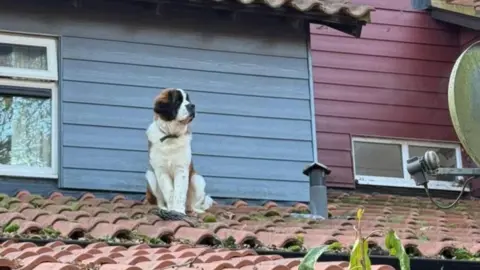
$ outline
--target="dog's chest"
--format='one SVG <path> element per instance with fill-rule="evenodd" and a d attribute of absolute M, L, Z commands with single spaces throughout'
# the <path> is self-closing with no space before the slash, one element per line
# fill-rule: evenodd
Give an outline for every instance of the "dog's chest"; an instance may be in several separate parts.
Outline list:
<path fill-rule="evenodd" d="M 179 168 L 188 168 L 191 161 L 191 134 L 186 134 L 176 138 L 167 138 L 162 141 L 162 138 L 166 135 L 160 131 L 155 122 L 152 122 L 146 132 L 149 142 L 149 161 L 151 166 L 155 169 L 161 169 L 165 171 L 173 171 Z"/>
<path fill-rule="evenodd" d="M 179 138 L 170 138 L 163 142 L 158 141 L 152 144 L 151 146 L 149 155 L 151 164 L 153 167 L 166 169 L 170 170 L 177 167 L 181 167 L 188 166 L 191 161 L 191 155 L 190 140 L 189 136 L 183 136 Z"/>

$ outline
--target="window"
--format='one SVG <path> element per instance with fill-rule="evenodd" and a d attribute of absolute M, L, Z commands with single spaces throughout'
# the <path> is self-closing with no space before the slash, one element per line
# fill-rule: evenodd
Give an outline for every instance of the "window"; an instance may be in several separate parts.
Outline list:
<path fill-rule="evenodd" d="M 10 77 L 27 78 L 41 80 L 51 80 L 55 81 L 58 80 L 56 39 L 26 36 L 22 35 L 4 34 L 0 33 L 0 77 Z"/>
<path fill-rule="evenodd" d="M 57 65 L 56 38 L 38 37 L 0 33 L 0 175 L 27 177 L 38 177 L 55 178 L 59 175 L 57 171 L 58 145 L 58 120 L 57 80 L 58 76 Z"/>
<path fill-rule="evenodd" d="M 456 144 L 419 142 L 396 140 L 365 138 L 361 138 L 357 137 L 352 139 L 352 152 L 355 178 L 360 184 L 386 186 L 405 187 L 417 187 L 414 181 L 409 174 L 406 167 L 406 163 L 409 158 L 415 156 L 423 156 L 426 151 L 431 150 L 435 151 L 439 155 L 441 167 L 461 168 L 462 164 L 460 146 Z M 459 182 L 452 176 L 428 176 L 430 188 L 448 190 L 460 190 Z"/>

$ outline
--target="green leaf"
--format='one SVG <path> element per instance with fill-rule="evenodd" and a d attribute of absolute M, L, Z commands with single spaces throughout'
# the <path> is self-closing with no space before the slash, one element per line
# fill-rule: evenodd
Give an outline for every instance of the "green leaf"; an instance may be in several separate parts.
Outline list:
<path fill-rule="evenodd" d="M 299 266 L 299 270 L 314 270 L 315 268 L 315 264 L 320 256 L 326 251 L 327 251 L 329 246 L 325 245 L 326 246 L 322 246 L 310 249 L 303 259 L 302 260 Z"/>
<path fill-rule="evenodd" d="M 394 230 L 389 230 L 389 231 L 386 236 L 385 241 L 385 245 L 388 250 L 389 250 L 390 254 L 390 255 L 395 256 L 399 259 L 400 265 L 401 270 L 410 270 L 410 259 L 403 246 L 399 238 L 396 234 Z"/>
<path fill-rule="evenodd" d="M 349 270 L 358 269 L 367 270 L 371 270 L 371 263 L 370 259 L 368 255 L 368 242 L 360 238 L 356 240 L 354 244 L 350 255 Z M 362 250 L 362 241 L 363 243 L 363 253 Z M 363 268 L 363 265 L 365 265 L 365 268 Z"/>

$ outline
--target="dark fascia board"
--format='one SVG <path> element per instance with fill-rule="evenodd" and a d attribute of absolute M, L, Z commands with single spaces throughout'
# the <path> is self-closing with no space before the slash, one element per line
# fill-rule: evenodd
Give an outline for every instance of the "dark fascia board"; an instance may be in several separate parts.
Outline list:
<path fill-rule="evenodd" d="M 318 24 L 325 25 L 354 37 L 360 38 L 363 26 L 370 22 L 370 14 L 357 18 L 340 13 L 331 15 L 314 10 L 304 11 L 303 12 L 291 7 L 280 7 L 273 9 L 264 4 L 253 3 L 251 4 L 245 4 L 234 1 L 207 1 L 199 0 L 195 1 L 187 0 L 117 0 L 124 2 L 142 2 L 157 5 L 157 10 L 162 9 L 176 7 L 200 9 L 209 9 L 223 12 L 242 13 L 254 13 L 266 16 L 274 16 L 286 18 L 296 22 L 299 25 Z M 74 7 L 81 8 L 86 0 L 71 0 Z"/>
<path fill-rule="evenodd" d="M 251 4 L 247 5 L 233 1 L 222 1 L 218 2 L 212 1 L 200 1 L 178 0 L 135 0 L 137 1 L 155 3 L 165 6 L 179 6 L 194 8 L 212 9 L 222 11 L 228 11 L 236 13 L 255 13 L 260 15 L 273 16 L 277 16 L 305 22 L 306 24 L 311 23 L 325 25 L 355 37 L 359 39 L 363 27 L 370 18 L 357 19 L 352 17 L 340 14 L 329 15 L 314 11 L 309 11 L 301 12 L 294 9 L 293 8 L 281 7 L 274 9 L 262 4 Z"/>
<path fill-rule="evenodd" d="M 442 9 L 432 8 L 430 12 L 432 18 L 445 22 L 457 25 L 474 30 L 479 31 L 480 29 L 480 18 L 478 17 L 470 16 Z"/>
<path fill-rule="evenodd" d="M 449 0 L 431 0 L 431 8 L 435 8 L 443 10 L 450 11 L 456 13 L 474 17 L 478 17 L 480 15 L 473 5 L 468 5 L 454 4 Z"/>
<path fill-rule="evenodd" d="M 430 14 L 434 19 L 456 25 L 471 29 L 476 31 L 480 30 L 480 17 L 466 15 L 461 13 L 452 11 L 445 9 L 434 7 L 432 5 L 432 0 L 411 0 L 411 5 L 413 9 L 420 10 L 429 10 Z"/>

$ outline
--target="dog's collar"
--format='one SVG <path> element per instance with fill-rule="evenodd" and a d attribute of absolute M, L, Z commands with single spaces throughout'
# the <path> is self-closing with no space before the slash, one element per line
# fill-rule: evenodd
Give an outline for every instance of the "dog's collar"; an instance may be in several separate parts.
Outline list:
<path fill-rule="evenodd" d="M 164 142 L 166 139 L 173 138 L 178 138 L 179 136 L 180 135 L 172 134 L 168 134 L 164 136 L 160 139 L 160 142 Z"/>
<path fill-rule="evenodd" d="M 167 134 L 167 132 L 166 132 L 156 123 L 155 123 L 160 132 L 167 135 L 164 135 L 164 136 L 160 138 L 160 142 L 164 142 L 166 139 L 173 138 L 178 138 L 182 135 L 177 134 Z M 188 127 L 187 130 L 186 134 L 190 133 L 190 129 Z M 181 134 L 183 135 L 185 134 Z"/>
<path fill-rule="evenodd" d="M 163 134 L 167 134 L 160 138 L 160 142 L 164 142 L 166 139 L 173 138 L 178 138 L 181 136 L 177 134 L 169 134 L 162 129 L 157 123 L 156 125 L 160 132 L 165 133 Z"/>

